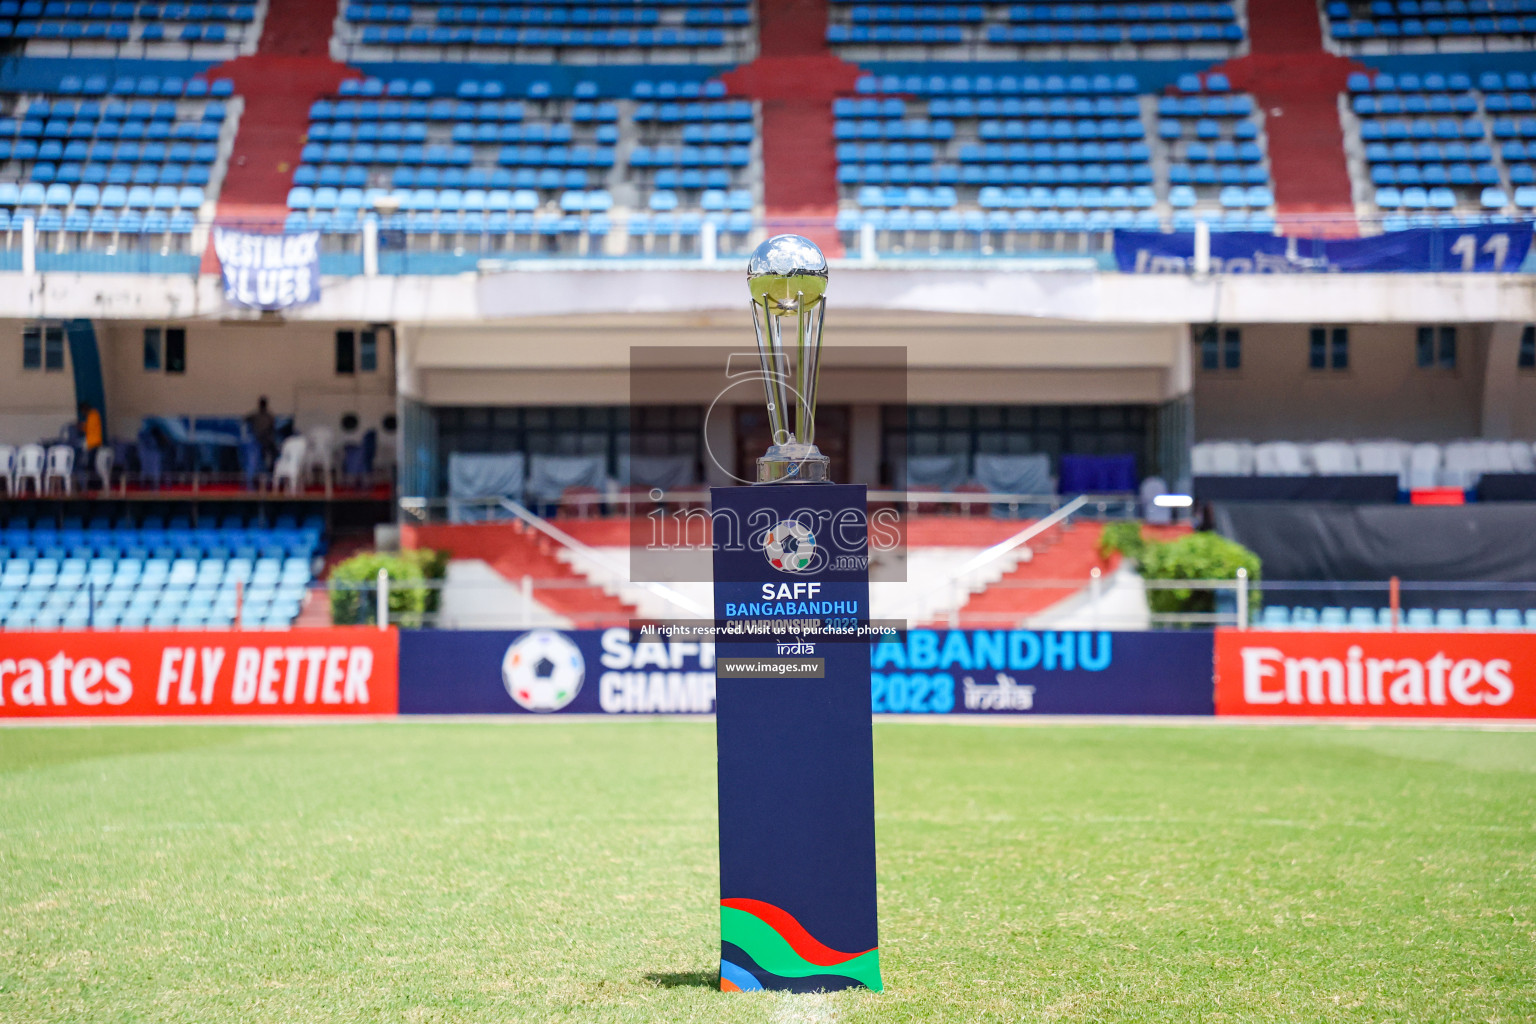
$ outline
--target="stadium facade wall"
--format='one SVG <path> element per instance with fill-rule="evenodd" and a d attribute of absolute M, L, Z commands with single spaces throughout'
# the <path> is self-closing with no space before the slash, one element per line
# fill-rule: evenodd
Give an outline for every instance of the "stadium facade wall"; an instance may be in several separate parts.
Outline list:
<path fill-rule="evenodd" d="M 1196 431 L 1198 440 L 1221 439 L 1320 441 L 1342 437 L 1383 438 L 1422 441 L 1481 435 L 1495 408 L 1506 410 L 1503 422 L 1519 436 L 1532 436 L 1536 427 L 1518 406 L 1536 407 L 1536 376 L 1516 374 L 1518 330 L 1503 329 L 1515 342 L 1492 347 L 1493 324 L 1465 324 L 1458 327 L 1456 369 L 1419 368 L 1415 351 L 1417 325 L 1368 323 L 1343 324 L 1320 321 L 1315 325 L 1222 323 L 1242 331 L 1242 369 L 1195 372 Z M 1349 367 L 1344 371 L 1309 369 L 1310 327 L 1348 327 Z M 1503 365 L 1491 362 L 1496 353 Z"/>
<path fill-rule="evenodd" d="M 394 364 L 388 349 L 389 331 L 383 332 L 376 371 L 338 374 L 335 363 L 336 330 L 357 330 L 366 324 L 294 324 L 277 321 L 242 324 L 163 321 L 113 320 L 98 322 L 109 404 L 118 432 L 128 436 L 142 417 L 165 414 L 219 416 L 243 415 L 253 409 L 259 396 L 268 395 L 274 415 L 293 415 L 298 430 L 324 425 L 333 428 L 346 411 L 357 414 L 366 430 L 374 427 L 395 408 Z M 186 371 L 182 375 L 144 369 L 143 350 L 145 327 L 185 326 L 186 334 Z"/>
<path fill-rule="evenodd" d="M 1018 320 L 1014 318 L 865 311 L 855 308 L 838 311 L 835 327 L 839 354 L 865 349 L 905 348 L 910 402 L 1089 403 L 1093 402 L 1158 403 L 1188 392 L 1189 383 L 1187 335 L 1182 326 L 1098 325 Z M 422 326 L 402 332 L 401 394 L 436 405 L 613 404 L 631 400 L 631 348 L 657 346 L 697 347 L 711 356 L 696 369 L 681 366 L 645 393 L 651 401 L 695 402 L 720 390 L 714 353 L 753 344 L 740 312 L 684 316 L 642 313 L 528 318 L 483 326 Z M 850 366 L 845 383 L 828 380 L 844 402 L 860 402 L 858 371 Z M 889 391 L 876 389 L 861 400 L 889 400 Z"/>
<path fill-rule="evenodd" d="M 68 343 L 61 343 L 58 350 L 62 360 L 55 369 L 48 369 L 46 363 L 37 369 L 25 369 L 23 356 L 24 332 L 22 322 L 0 324 L 0 380 L 0 443 L 15 439 L 31 439 L 55 435 L 63 424 L 77 419 L 73 366 Z"/>
<path fill-rule="evenodd" d="M 836 310 L 868 309 L 1013 317 L 1084 323 L 1188 325 L 1210 323 L 1528 323 L 1536 320 L 1536 290 L 1528 275 L 1462 274 L 1237 275 L 1204 277 L 1185 274 L 1112 274 L 990 260 L 954 269 L 911 269 L 850 265 L 837 266 Z M 613 269 L 574 268 L 551 261 L 513 271 L 431 276 L 325 277 L 318 303 L 284 311 L 284 321 L 465 324 L 533 317 L 724 311 L 741 317 L 741 276 L 736 260 L 713 265 L 636 260 Z M 262 314 L 227 303 L 219 276 L 57 272 L 41 274 L 0 273 L 0 318 L 217 318 L 226 323 L 259 319 Z"/>

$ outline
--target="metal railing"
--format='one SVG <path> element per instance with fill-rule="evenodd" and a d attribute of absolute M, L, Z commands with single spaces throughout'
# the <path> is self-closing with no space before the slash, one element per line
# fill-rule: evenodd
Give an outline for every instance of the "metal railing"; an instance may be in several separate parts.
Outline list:
<path fill-rule="evenodd" d="M 1068 504 L 1074 506 L 1069 516 L 1098 519 L 1135 518 L 1142 507 L 1139 495 L 1128 492 L 1071 495 L 968 491 L 874 489 L 866 492 L 870 507 L 893 507 L 917 514 L 993 515 L 999 518 L 1032 518 L 1056 513 Z M 574 491 L 545 501 L 526 501 L 525 510 L 554 520 L 643 515 L 657 509 L 700 509 L 709 507 L 710 495 L 708 489 L 694 488 L 667 490 L 627 487 L 594 492 Z M 408 523 L 472 522 L 516 517 L 503 506 L 504 498 L 433 498 L 406 496 L 397 501 Z"/>
<path fill-rule="evenodd" d="M 319 261 L 322 275 L 351 276 L 487 273 L 536 264 L 575 269 L 637 267 L 643 263 L 714 266 L 741 258 L 768 235 L 789 232 L 840 239 L 846 264 L 996 268 L 1012 260 L 1025 270 L 1114 271 L 1114 239 L 1118 231 L 1195 232 L 1197 251 L 1187 272 L 1213 269 L 1197 249 L 1225 231 L 1250 231 L 1296 239 L 1296 258 L 1286 260 L 1286 272 L 1305 271 L 1314 240 L 1377 235 L 1418 227 L 1449 238 L 1477 225 L 1526 225 L 1536 218 L 1531 212 L 1456 213 L 1417 211 L 1361 217 L 1283 216 L 1274 224 L 1232 221 L 1211 209 L 1129 228 L 1104 224 L 1087 210 L 1058 215 L 993 217 L 982 223 L 903 210 L 896 217 L 865 218 L 855 210 L 841 218 L 755 218 L 750 229 L 689 218 L 631 223 L 622 212 L 604 221 L 555 214 L 494 225 L 485 219 L 418 221 L 365 213 L 344 230 L 322 229 Z M 0 272 L 91 272 L 198 275 L 213 226 L 267 233 L 286 230 L 280 221 L 180 220 L 149 225 L 38 229 L 37 211 L 17 210 L 0 237 Z M 1461 272 L 1461 257 L 1443 257 L 1446 245 L 1432 244 L 1430 272 Z M 1535 252 L 1501 269 L 1507 272 L 1536 272 Z"/>

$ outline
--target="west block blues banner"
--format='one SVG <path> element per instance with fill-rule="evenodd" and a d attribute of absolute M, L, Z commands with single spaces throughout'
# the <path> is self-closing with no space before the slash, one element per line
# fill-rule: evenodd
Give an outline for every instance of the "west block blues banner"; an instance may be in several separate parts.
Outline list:
<path fill-rule="evenodd" d="M 314 231 L 284 234 L 259 234 L 215 227 L 214 248 L 220 263 L 226 300 L 238 306 L 268 310 L 318 303 L 320 296 L 319 248 L 320 234 Z"/>
<path fill-rule="evenodd" d="M 1266 273 L 1513 272 L 1519 269 L 1531 247 L 1532 223 L 1517 223 L 1407 230 L 1358 239 L 1319 239 L 1284 237 L 1265 233 L 1213 231 L 1210 236 L 1211 268 L 1214 273 Z M 1127 273 L 1189 273 L 1194 269 L 1195 237 L 1193 233 L 1116 232 L 1113 241 L 1118 270 Z"/>

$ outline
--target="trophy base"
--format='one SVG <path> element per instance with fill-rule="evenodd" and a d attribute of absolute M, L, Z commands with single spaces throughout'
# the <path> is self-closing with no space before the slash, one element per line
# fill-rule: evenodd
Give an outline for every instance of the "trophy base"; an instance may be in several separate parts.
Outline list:
<path fill-rule="evenodd" d="M 759 483 L 830 483 L 830 458 L 824 455 L 812 444 L 791 443 L 771 446 L 765 455 L 757 460 L 757 475 Z"/>

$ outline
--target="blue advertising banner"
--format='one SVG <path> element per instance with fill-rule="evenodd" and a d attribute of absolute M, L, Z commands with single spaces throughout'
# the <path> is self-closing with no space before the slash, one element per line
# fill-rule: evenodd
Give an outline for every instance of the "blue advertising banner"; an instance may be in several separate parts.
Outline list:
<path fill-rule="evenodd" d="M 1518 271 L 1532 245 L 1532 222 L 1453 227 L 1414 229 L 1355 239 L 1320 239 L 1285 237 L 1265 233 L 1213 231 L 1210 236 L 1212 273 L 1351 273 L 1440 272 L 1496 273 Z M 1195 246 L 1194 233 L 1116 232 L 1112 241 L 1119 271 L 1146 274 L 1185 274 L 1193 271 Z"/>
<path fill-rule="evenodd" d="M 403 631 L 400 644 L 400 714 L 707 714 L 715 711 L 715 654 L 713 644 L 670 641 L 632 643 L 627 628 L 566 631 L 539 629 L 522 632 L 484 631 Z"/>
<path fill-rule="evenodd" d="M 318 303 L 320 296 L 319 248 L 320 234 L 314 231 L 283 234 L 259 234 L 214 227 L 214 249 L 220 264 L 226 300 L 237 306 L 268 310 Z"/>
<path fill-rule="evenodd" d="M 1214 715 L 1212 632 L 1100 632 L 1001 630 L 915 630 L 877 644 L 872 653 L 872 711 L 879 713 Z"/>
<path fill-rule="evenodd" d="M 1120 632 L 944 630 L 913 630 L 875 644 L 871 650 L 871 711 L 878 714 L 1088 714 L 1212 715 L 1213 638 L 1208 632 Z M 401 714 L 709 714 L 715 712 L 715 645 L 675 641 L 632 643 L 627 628 L 571 631 L 401 631 L 398 706 Z"/>

